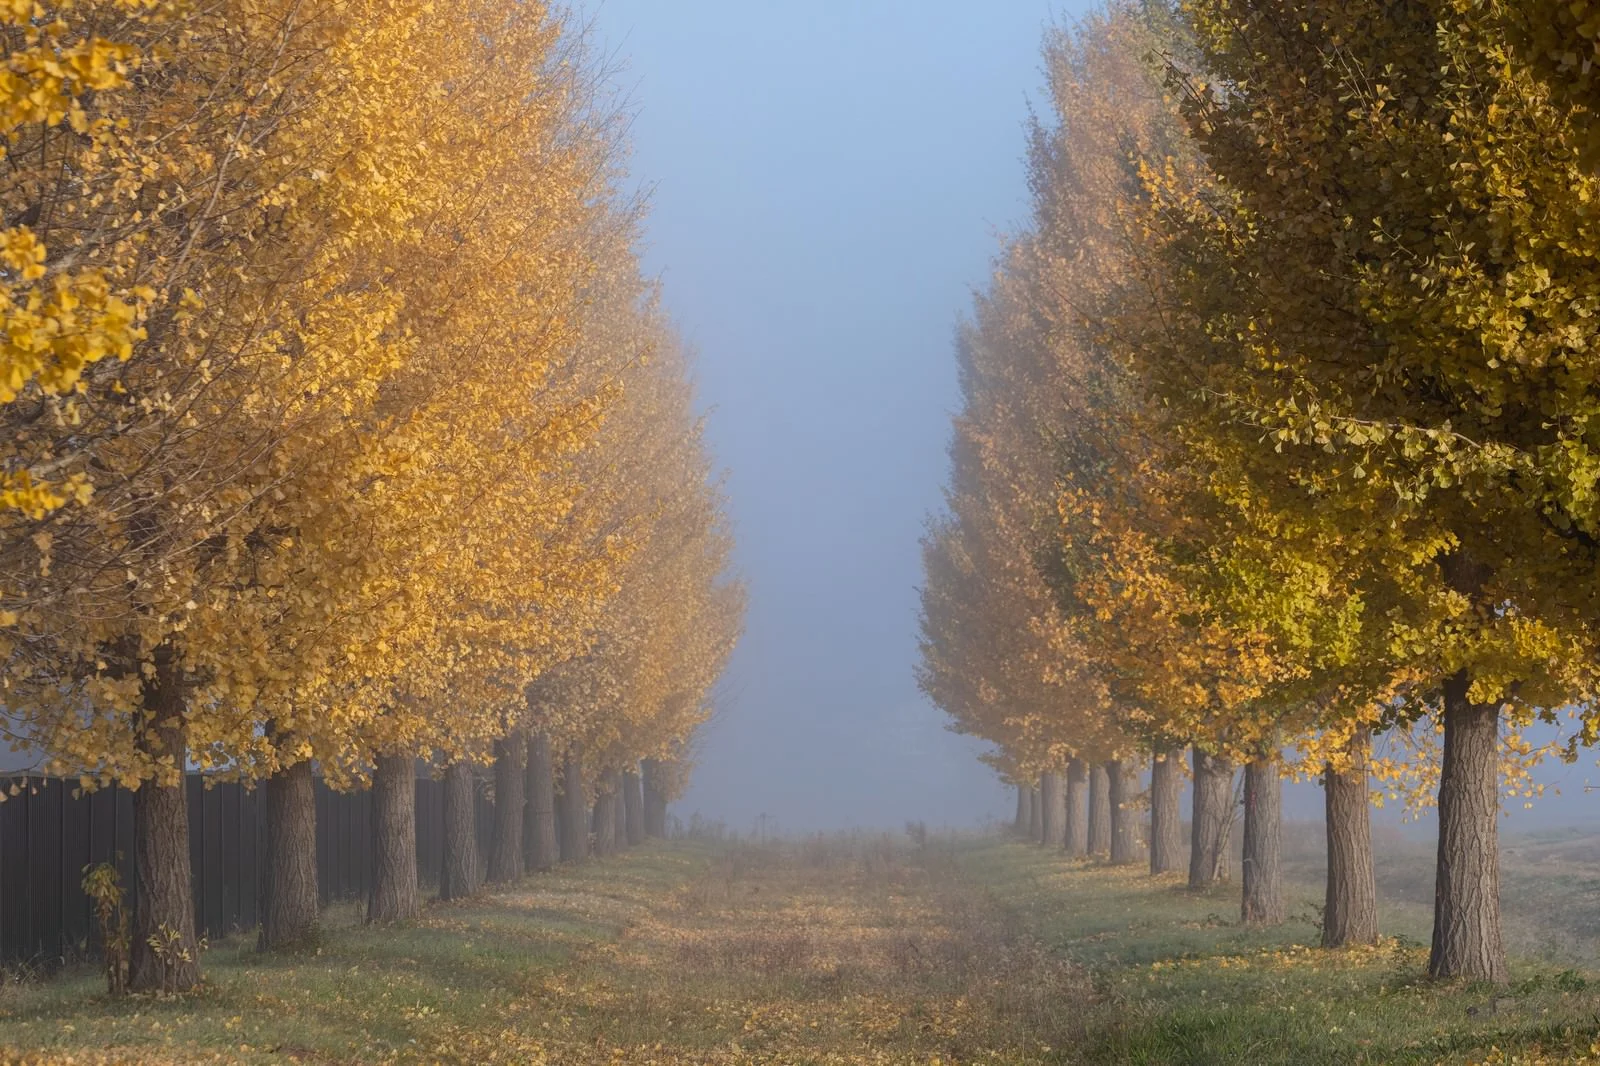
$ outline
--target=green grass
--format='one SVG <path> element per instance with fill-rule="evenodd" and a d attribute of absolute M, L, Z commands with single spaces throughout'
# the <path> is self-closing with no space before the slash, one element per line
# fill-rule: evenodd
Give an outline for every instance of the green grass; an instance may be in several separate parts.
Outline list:
<path fill-rule="evenodd" d="M 1513 1053 L 1531 1061 L 1569 1062 L 1587 1055 L 1597 1033 L 1597 996 L 1589 975 L 1557 964 L 1519 959 L 1509 989 L 1430 982 L 1424 978 L 1429 912 L 1410 901 L 1388 902 L 1381 913 L 1387 937 L 1377 949 L 1335 953 L 1316 950 L 1315 891 L 1306 885 L 1292 886 L 1289 898 L 1304 901 L 1300 917 L 1272 930 L 1250 930 L 1237 925 L 1237 896 L 1230 886 L 1197 897 L 1174 880 L 1154 881 L 1136 872 L 1060 862 L 1023 846 L 994 846 L 969 853 L 964 859 L 1001 905 L 1013 909 L 1049 949 L 1072 959 L 1092 974 L 1095 999 L 1076 1061 L 1103 1063 L 1251 1063 L 1316 1064 L 1510 1061 Z"/>
<path fill-rule="evenodd" d="M 1272 931 L 1240 928 L 1232 889 L 1194 896 L 1175 882 L 1078 862 L 997 838 L 943 838 L 920 850 L 887 836 L 860 835 L 777 847 L 675 842 L 546 876 L 467 904 L 431 906 L 420 921 L 392 929 L 362 928 L 352 907 L 330 911 L 321 949 L 314 955 L 262 957 L 241 941 L 211 948 L 204 991 L 183 998 L 107 998 L 93 973 L 0 989 L 0 1063 L 346 1062 L 771 1064 L 1281 1063 L 1285 1064 L 1589 1062 L 1600 999 L 1588 973 L 1523 955 L 1506 990 L 1425 981 L 1426 908 L 1405 899 L 1385 903 L 1387 939 L 1376 949 L 1331 954 L 1313 949 L 1316 890 L 1302 884 L 1290 891 L 1294 920 Z M 1563 909 L 1592 909 L 1584 841 L 1565 837 L 1515 842 L 1538 914 L 1520 896 L 1512 906 L 1534 939 L 1559 933 Z M 1538 871 L 1560 875 L 1534 889 Z"/>
<path fill-rule="evenodd" d="M 382 930 L 363 927 L 354 908 L 336 907 L 325 916 L 321 947 L 313 954 L 260 956 L 246 938 L 213 945 L 204 958 L 205 989 L 185 998 L 107 997 L 100 976 L 83 971 L 50 981 L 0 991 L 0 1062 L 26 1051 L 44 1054 L 38 1061 L 179 1062 L 220 1060 L 233 1062 L 538 1061 L 539 1047 L 527 1032 L 508 1032 L 507 1021 L 547 977 L 584 952 L 608 943 L 710 863 L 710 855 L 695 847 L 655 848 L 527 881 L 510 892 L 461 904 L 433 904 L 420 921 Z"/>

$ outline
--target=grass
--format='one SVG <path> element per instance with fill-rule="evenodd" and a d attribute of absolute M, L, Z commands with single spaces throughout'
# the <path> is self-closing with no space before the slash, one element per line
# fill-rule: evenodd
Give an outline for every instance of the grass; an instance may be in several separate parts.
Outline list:
<path fill-rule="evenodd" d="M 318 954 L 264 959 L 242 942 L 217 945 L 208 953 L 206 989 L 181 999 L 107 999 L 92 973 L 0 989 L 0 1061 L 38 1063 L 354 1062 L 755 1064 L 843 1063 L 1511 1063 L 1597 1062 L 1597 996 L 1588 976 L 1558 963 L 1518 963 L 1515 984 L 1505 991 L 1424 981 L 1426 910 L 1401 900 L 1383 915 L 1392 936 L 1375 949 L 1333 954 L 1305 948 L 1316 939 L 1310 890 L 1293 891 L 1301 917 L 1270 932 L 1238 927 L 1232 891 L 1198 896 L 1131 871 L 1083 864 L 995 838 L 935 838 L 923 849 L 890 837 L 865 835 L 769 846 L 680 841 L 527 881 L 504 893 L 465 904 L 434 906 L 416 923 L 385 931 L 362 928 L 349 908 L 332 913 Z M 1574 867 L 1539 899 L 1589 907 L 1580 846 L 1566 839 L 1518 843 L 1551 853 L 1526 870 L 1560 861 Z"/>
<path fill-rule="evenodd" d="M 1425 981 L 1427 912 L 1405 900 L 1384 907 L 1385 940 L 1376 948 L 1333 953 L 1311 948 L 1318 940 L 1314 909 L 1307 905 L 1297 919 L 1273 930 L 1250 930 L 1236 924 L 1237 895 L 1230 887 L 1197 897 L 1175 880 L 1153 880 L 1136 872 L 1051 861 L 1024 847 L 997 847 L 980 869 L 998 904 L 1025 913 L 1033 935 L 1092 974 L 1096 1001 L 1089 1008 L 1086 1038 L 1066 1061 L 1105 1063 L 1277 1063 L 1290 1064 L 1548 1062 L 1600 1061 L 1592 1047 L 1597 1037 L 1596 994 L 1590 976 L 1557 964 L 1518 962 L 1510 989 Z M 1291 889 L 1291 899 L 1312 902 L 1309 888 Z"/>

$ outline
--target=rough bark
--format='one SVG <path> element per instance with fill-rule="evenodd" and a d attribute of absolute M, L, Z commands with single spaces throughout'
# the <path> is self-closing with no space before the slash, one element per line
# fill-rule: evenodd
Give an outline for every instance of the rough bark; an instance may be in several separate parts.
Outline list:
<path fill-rule="evenodd" d="M 514 880 L 522 875 L 524 868 L 522 853 L 523 820 L 526 804 L 525 781 L 526 750 L 525 735 L 521 730 L 515 730 L 495 742 L 494 781 L 495 791 L 494 814 L 488 860 L 487 881 L 492 884 L 501 884 Z"/>
<path fill-rule="evenodd" d="M 548 735 L 535 732 L 530 739 L 528 757 L 528 818 L 531 829 L 531 844 L 526 857 L 530 869 L 544 871 L 552 869 L 560 857 L 556 826 L 554 776 Z"/>
<path fill-rule="evenodd" d="M 440 879 L 440 899 L 453 900 L 468 898 L 478 892 L 480 874 L 475 819 L 476 778 L 474 767 L 464 759 L 449 764 L 444 776 L 443 803 L 444 859 Z"/>
<path fill-rule="evenodd" d="M 137 739 L 143 751 L 152 756 L 169 758 L 181 774 L 171 786 L 149 780 L 134 792 L 134 840 L 136 888 L 128 985 L 133 991 L 187 991 L 198 985 L 201 976 L 192 889 L 187 798 L 181 773 L 187 762 L 186 727 L 183 719 L 185 694 L 170 654 L 158 653 L 154 675 L 144 682 L 143 703 L 150 720 Z"/>
<path fill-rule="evenodd" d="M 1093 764 L 1090 769 L 1089 782 L 1089 803 L 1088 852 L 1091 856 L 1109 855 L 1111 843 L 1110 782 L 1107 767 L 1103 764 Z"/>
<path fill-rule="evenodd" d="M 616 794 L 612 789 L 611 774 L 603 774 L 593 808 L 592 829 L 595 856 L 604 858 L 613 855 L 617 849 L 615 833 L 616 823 Z"/>
<path fill-rule="evenodd" d="M 1013 827 L 1014 832 L 1020 835 L 1025 834 L 1028 818 L 1028 791 L 1025 786 L 1020 785 L 1016 787 L 1017 799 L 1017 807 Z"/>
<path fill-rule="evenodd" d="M 533 759 L 534 738 L 531 732 L 525 734 L 525 753 L 522 791 L 524 806 L 521 822 L 522 828 L 521 855 L 524 873 L 532 872 L 539 868 L 535 865 L 534 856 L 538 846 L 534 795 L 536 783 Z"/>
<path fill-rule="evenodd" d="M 1157 752 L 1153 757 L 1150 789 L 1151 817 L 1150 870 L 1153 876 L 1181 869 L 1182 857 L 1182 832 L 1180 807 L 1182 786 L 1180 765 L 1181 752 Z"/>
<path fill-rule="evenodd" d="M 1188 886 L 1192 889 L 1205 889 L 1226 877 L 1227 842 L 1233 820 L 1233 766 L 1226 759 L 1206 753 L 1197 748 L 1193 752 L 1193 808 Z"/>
<path fill-rule="evenodd" d="M 567 750 L 563 764 L 561 814 L 562 818 L 561 837 L 561 858 L 563 862 L 581 861 L 588 856 L 588 812 L 584 786 L 581 747 L 575 744 Z"/>
<path fill-rule="evenodd" d="M 1086 764 L 1075 758 L 1069 763 L 1065 784 L 1065 850 L 1070 857 L 1082 857 L 1088 854 L 1089 813 L 1088 782 L 1089 776 Z"/>
<path fill-rule="evenodd" d="M 1063 848 L 1065 843 L 1065 801 L 1063 775 L 1058 771 L 1049 771 L 1040 777 L 1040 802 L 1042 822 L 1041 831 L 1041 842 L 1044 847 L 1055 849 Z"/>
<path fill-rule="evenodd" d="M 667 836 L 667 793 L 662 762 L 654 759 L 644 759 L 641 765 L 642 786 L 644 795 L 644 823 L 647 836 L 663 839 Z"/>
<path fill-rule="evenodd" d="M 257 949 L 263 951 L 315 948 L 319 940 L 320 904 L 316 858 L 316 813 L 314 783 L 310 762 L 301 762 L 274 773 L 263 785 L 265 832 L 262 915 Z"/>
<path fill-rule="evenodd" d="M 367 915 L 369 923 L 385 923 L 412 919 L 421 911 L 416 848 L 415 802 L 415 760 L 408 756 L 379 756 L 375 761 L 372 786 L 373 812 L 376 833 L 374 875 Z"/>
<path fill-rule="evenodd" d="M 623 775 L 623 788 L 625 827 L 625 838 L 628 846 L 637 846 L 643 843 L 646 837 L 643 816 L 643 795 L 641 774 L 635 769 L 627 769 Z"/>
<path fill-rule="evenodd" d="M 1469 702 L 1469 676 L 1463 671 L 1449 679 L 1444 686 L 1444 745 L 1438 799 L 1438 841 L 1434 922 L 1429 970 L 1433 977 L 1474 979 L 1503 983 L 1509 978 L 1500 925 L 1498 877 L 1499 768 L 1497 759 L 1499 707 Z"/>
<path fill-rule="evenodd" d="M 624 791 L 624 778 L 621 770 L 613 770 L 606 775 L 614 798 L 613 808 L 614 820 L 614 850 L 621 851 L 627 847 L 626 807 Z"/>
<path fill-rule="evenodd" d="M 1369 734 L 1363 729 L 1352 738 L 1348 748 L 1349 768 L 1341 773 L 1330 766 L 1324 775 L 1327 852 L 1327 877 L 1322 932 L 1322 947 L 1329 948 L 1376 944 L 1379 934 L 1375 872 L 1370 822 L 1370 799 L 1368 789 Z"/>
<path fill-rule="evenodd" d="M 1137 763 L 1130 760 L 1116 760 L 1107 764 L 1109 790 L 1110 838 L 1110 861 L 1114 864 L 1123 865 L 1137 863 L 1143 860 L 1142 817 L 1138 804 L 1139 776 Z"/>
<path fill-rule="evenodd" d="M 571 848 L 567 841 L 568 829 L 570 820 L 567 811 L 567 798 L 561 787 L 560 778 L 557 775 L 553 801 L 555 810 L 554 822 L 556 829 L 557 862 L 567 862 Z"/>
<path fill-rule="evenodd" d="M 1282 880 L 1282 785 L 1275 754 L 1254 758 L 1245 768 L 1245 777 L 1241 917 L 1246 925 L 1269 926 L 1281 924 L 1286 917 Z"/>

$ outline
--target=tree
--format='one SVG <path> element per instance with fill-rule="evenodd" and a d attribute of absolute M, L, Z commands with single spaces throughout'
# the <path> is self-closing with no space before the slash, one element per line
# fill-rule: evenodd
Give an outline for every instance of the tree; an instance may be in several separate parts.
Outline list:
<path fill-rule="evenodd" d="M 1428 5 L 1204 3 L 1189 9 L 1203 71 L 1183 81 L 1191 129 L 1217 179 L 1210 193 L 1171 197 L 1166 232 L 1177 236 L 1183 303 L 1198 310 L 1184 335 L 1207 342 L 1173 345 L 1186 382 L 1206 381 L 1215 426 L 1230 427 L 1259 484 L 1298 488 L 1346 531 L 1361 530 L 1372 573 L 1385 573 L 1387 642 L 1416 673 L 1413 698 L 1437 700 L 1445 732 L 1438 893 L 1432 973 L 1504 980 L 1496 895 L 1497 736 L 1504 706 L 1517 722 L 1587 693 L 1588 586 L 1570 568 L 1587 553 L 1588 495 L 1571 491 L 1582 471 L 1584 391 L 1568 369 L 1585 343 L 1570 311 L 1590 268 L 1571 254 L 1592 179 L 1580 164 L 1587 132 L 1506 49 L 1503 28 L 1487 6 L 1463 11 Z"/>

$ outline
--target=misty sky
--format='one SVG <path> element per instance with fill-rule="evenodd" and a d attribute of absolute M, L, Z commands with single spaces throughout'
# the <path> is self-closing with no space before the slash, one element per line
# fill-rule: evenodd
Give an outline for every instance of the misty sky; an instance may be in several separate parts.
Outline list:
<path fill-rule="evenodd" d="M 722 686 L 722 715 L 705 733 L 691 792 L 676 806 L 747 830 L 763 812 L 787 829 L 894 825 L 910 817 L 955 825 L 1011 815 L 1013 800 L 976 758 L 980 745 L 952 734 L 914 685 L 919 544 L 925 515 L 940 506 L 950 415 L 958 403 L 951 343 L 955 323 L 985 279 L 1000 237 L 1028 217 L 1022 157 L 1026 109 L 1042 97 L 1039 50 L 1044 27 L 1086 9 L 1083 0 L 973 4 L 967 0 L 590 0 L 597 45 L 614 55 L 635 110 L 633 171 L 652 190 L 646 267 L 665 278 L 668 304 L 698 356 L 701 401 L 712 409 L 709 437 L 725 468 L 750 600 L 747 634 Z M 1540 774 L 1564 793 L 1540 803 L 1535 818 L 1566 821 L 1589 816 L 1599 801 L 1582 790 L 1600 777 L 1588 756 L 1577 766 L 1549 765 Z M 1302 784 L 1286 796 L 1290 817 L 1320 817 L 1320 791 Z M 1533 821 L 1511 803 L 1514 824 Z"/>
<path fill-rule="evenodd" d="M 949 416 L 957 402 L 951 340 L 955 323 L 986 276 L 1000 234 L 1027 218 L 1022 152 L 1028 101 L 1040 97 L 1039 45 L 1046 22 L 1075 7 L 1028 0 L 983 4 L 945 0 L 822 0 L 806 4 L 740 0 L 593 0 L 599 38 L 627 67 L 621 78 L 636 106 L 634 173 L 653 187 L 646 266 L 664 276 L 670 307 L 697 354 L 702 401 L 714 409 L 709 434 L 729 479 L 741 567 L 751 586 L 747 635 L 723 685 L 725 710 L 706 734 L 691 794 L 678 806 L 745 828 L 763 811 L 789 829 L 895 823 L 907 818 L 965 823 L 1006 811 L 1010 802 L 967 740 L 951 734 L 914 686 L 919 539 L 925 515 L 940 504 Z"/>

